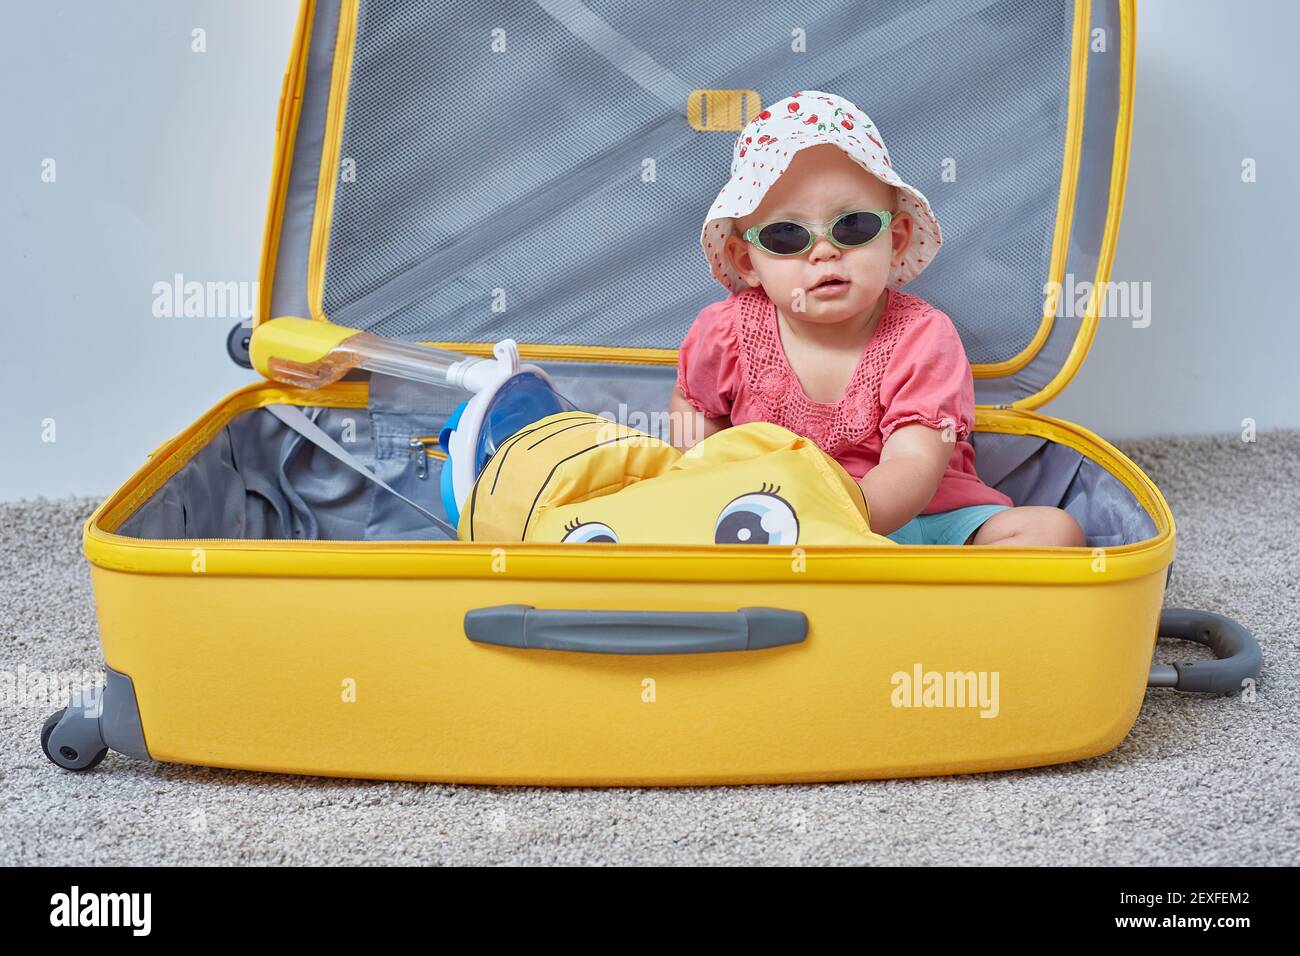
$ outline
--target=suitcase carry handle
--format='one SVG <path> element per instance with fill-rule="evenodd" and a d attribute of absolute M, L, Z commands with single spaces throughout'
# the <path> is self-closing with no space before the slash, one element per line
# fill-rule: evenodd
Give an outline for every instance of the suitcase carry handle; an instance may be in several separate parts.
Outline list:
<path fill-rule="evenodd" d="M 465 614 L 464 627 L 467 638 L 473 642 L 517 648 L 615 654 L 684 654 L 767 649 L 804 642 L 807 632 L 807 618 L 802 612 L 762 607 L 748 607 L 729 612 L 667 611 L 633 611 L 590 609 L 537 609 L 528 605 L 516 604 L 472 609 Z"/>
<path fill-rule="evenodd" d="M 1238 622 L 1216 613 L 1183 608 L 1165 608 L 1161 615 L 1158 632 L 1160 636 L 1192 641 L 1208 646 L 1213 650 L 1217 660 L 1152 665 L 1148 682 L 1148 687 L 1170 687 L 1183 692 L 1232 693 L 1241 691 L 1245 680 L 1258 678 L 1262 657 L 1261 649 L 1252 634 Z"/>

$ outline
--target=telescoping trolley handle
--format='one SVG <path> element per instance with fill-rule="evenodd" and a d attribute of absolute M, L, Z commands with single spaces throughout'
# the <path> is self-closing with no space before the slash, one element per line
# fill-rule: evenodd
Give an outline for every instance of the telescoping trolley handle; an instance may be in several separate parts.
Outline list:
<path fill-rule="evenodd" d="M 801 643 L 807 635 L 807 618 L 802 612 L 762 607 L 745 607 L 732 612 L 661 611 L 635 611 L 588 609 L 537 609 L 529 605 L 515 604 L 468 610 L 463 624 L 467 638 L 478 643 L 529 649 L 616 654 L 684 654 L 765 649 Z"/>
<path fill-rule="evenodd" d="M 1152 665 L 1148 687 L 1170 687 L 1183 692 L 1232 693 L 1241 691 L 1245 680 L 1258 678 L 1262 657 L 1260 647 L 1249 631 L 1236 621 L 1215 613 L 1182 608 L 1167 608 L 1162 612 L 1158 632 L 1160 636 L 1192 641 L 1210 647 L 1217 660 Z"/>

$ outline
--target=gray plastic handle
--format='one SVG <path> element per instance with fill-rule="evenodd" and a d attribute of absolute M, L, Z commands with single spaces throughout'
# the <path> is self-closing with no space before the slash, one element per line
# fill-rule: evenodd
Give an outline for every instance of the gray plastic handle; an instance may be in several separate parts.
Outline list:
<path fill-rule="evenodd" d="M 807 618 L 802 612 L 762 607 L 744 607 L 733 612 L 633 611 L 589 609 L 537 609 L 529 605 L 516 604 L 473 609 L 465 613 L 465 635 L 474 642 L 517 648 L 616 654 L 685 654 L 764 649 L 801 643 L 807 635 Z"/>
<path fill-rule="evenodd" d="M 1196 642 L 1211 647 L 1217 660 L 1151 665 L 1148 687 L 1170 687 L 1183 692 L 1232 693 L 1241 691 L 1244 679 L 1257 679 L 1262 661 L 1262 654 L 1258 643 L 1248 630 L 1236 621 L 1212 612 L 1181 608 L 1165 608 L 1161 615 L 1158 634 L 1164 636 Z"/>

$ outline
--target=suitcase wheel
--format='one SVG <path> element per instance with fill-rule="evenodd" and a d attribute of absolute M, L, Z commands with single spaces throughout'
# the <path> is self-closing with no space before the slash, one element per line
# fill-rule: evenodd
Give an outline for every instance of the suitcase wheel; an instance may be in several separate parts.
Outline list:
<path fill-rule="evenodd" d="M 249 370 L 253 367 L 250 352 L 251 330 L 241 323 L 233 327 L 227 338 L 227 348 L 230 358 L 238 365 Z"/>
<path fill-rule="evenodd" d="M 78 721 L 74 721 L 60 729 L 58 725 L 68 710 L 63 708 L 47 718 L 41 730 L 40 739 L 43 752 L 53 763 L 67 770 L 79 772 L 92 769 L 104 759 L 108 748 L 102 745 L 96 726 L 93 740 L 78 741 Z M 86 754 L 91 754 L 90 759 L 86 759 Z"/>

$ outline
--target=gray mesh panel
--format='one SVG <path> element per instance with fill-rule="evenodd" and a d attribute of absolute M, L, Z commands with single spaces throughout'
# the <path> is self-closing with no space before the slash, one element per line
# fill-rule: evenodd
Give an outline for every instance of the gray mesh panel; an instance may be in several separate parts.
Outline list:
<path fill-rule="evenodd" d="M 337 322 L 409 339 L 491 341 L 510 336 L 525 342 L 677 348 L 698 309 L 726 294 L 712 279 L 697 243 L 702 217 L 727 176 L 734 134 L 694 132 L 671 93 L 679 88 L 756 89 L 770 102 L 801 88 L 825 88 L 857 102 L 883 130 L 897 169 L 932 201 L 946 241 L 933 266 L 908 287 L 951 315 L 974 363 L 998 361 L 1022 351 L 1037 330 L 1054 226 L 1064 132 L 1072 9 L 1035 0 L 900 0 L 896 2 L 647 4 L 637 0 L 591 0 L 584 7 L 665 70 L 662 83 L 631 78 L 540 6 L 499 0 L 456 5 L 362 1 L 341 155 L 356 163 L 356 181 L 338 183 L 325 284 L 325 312 Z M 805 29 L 808 53 L 790 53 L 791 29 Z M 492 30 L 505 30 L 506 53 L 491 52 Z M 640 181 L 644 158 L 655 159 L 656 182 Z M 945 157 L 956 162 L 956 182 L 941 182 Z M 504 289 L 506 311 L 491 311 L 493 289 Z"/>

